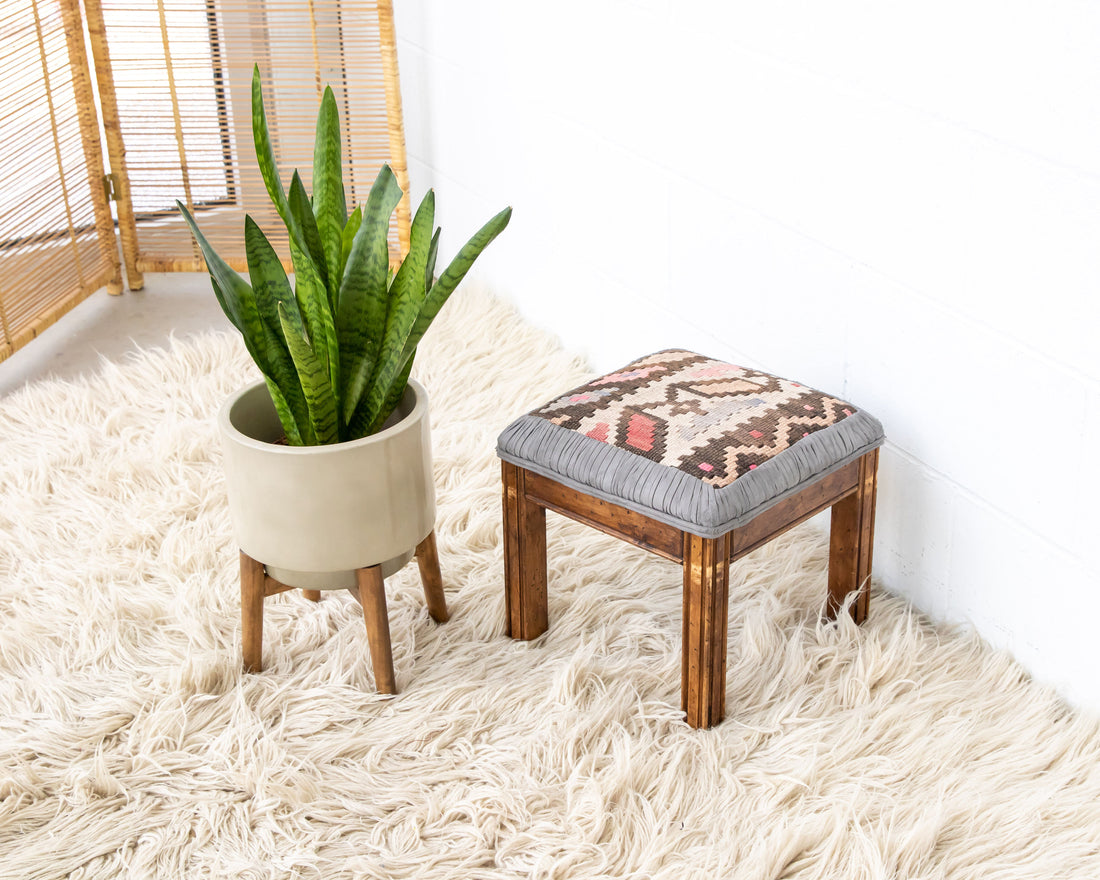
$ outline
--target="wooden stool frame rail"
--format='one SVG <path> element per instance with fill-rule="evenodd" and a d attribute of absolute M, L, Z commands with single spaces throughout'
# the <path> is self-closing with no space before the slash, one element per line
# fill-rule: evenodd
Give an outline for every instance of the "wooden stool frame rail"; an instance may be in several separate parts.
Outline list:
<path fill-rule="evenodd" d="M 690 726 L 703 729 L 719 723 L 725 715 L 725 698 L 729 565 L 816 514 L 832 508 L 826 614 L 833 619 L 850 593 L 858 593 L 850 609 L 856 624 L 862 623 L 868 612 L 877 480 L 878 449 L 874 449 L 767 509 L 743 525 L 715 538 L 704 538 L 595 497 L 507 461 L 502 461 L 505 574 L 507 632 L 513 639 L 535 639 L 548 629 L 545 510 L 556 512 L 683 565 L 683 629 L 681 705 Z"/>

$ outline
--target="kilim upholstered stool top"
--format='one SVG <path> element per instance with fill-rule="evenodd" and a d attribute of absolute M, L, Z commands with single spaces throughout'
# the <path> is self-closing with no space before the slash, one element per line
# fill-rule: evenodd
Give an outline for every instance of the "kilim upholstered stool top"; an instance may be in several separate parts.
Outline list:
<path fill-rule="evenodd" d="M 678 349 L 652 354 L 569 392 L 513 422 L 498 438 L 504 485 L 505 579 L 509 636 L 533 640 L 548 628 L 545 513 L 548 508 L 683 564 L 683 621 L 682 706 L 692 727 L 708 727 L 722 720 L 724 712 L 729 563 L 806 519 L 832 506 L 827 610 L 834 615 L 849 593 L 858 592 L 851 610 L 858 624 L 866 616 L 871 565 L 878 448 L 885 440 L 880 422 L 855 406 L 799 384 Z"/>

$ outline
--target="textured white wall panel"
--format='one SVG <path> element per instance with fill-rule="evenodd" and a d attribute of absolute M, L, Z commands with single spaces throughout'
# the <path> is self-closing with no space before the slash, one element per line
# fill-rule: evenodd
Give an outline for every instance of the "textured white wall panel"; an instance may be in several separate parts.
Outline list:
<path fill-rule="evenodd" d="M 404 0 L 396 5 L 410 163 L 415 194 L 437 188 L 446 257 L 490 214 L 509 202 L 516 209 L 511 227 L 477 265 L 480 280 L 604 369 L 661 346 L 682 345 L 789 376 L 848 397 L 881 417 L 891 442 L 883 453 L 875 576 L 937 619 L 970 623 L 1076 702 L 1100 709 L 1100 663 L 1091 629 L 1100 613 L 1100 344 L 1100 5 L 1069 0 L 1044 3 L 933 0 L 906 8 L 864 0 L 754 4 L 713 0 L 566 0 L 551 7 L 491 0 Z"/>

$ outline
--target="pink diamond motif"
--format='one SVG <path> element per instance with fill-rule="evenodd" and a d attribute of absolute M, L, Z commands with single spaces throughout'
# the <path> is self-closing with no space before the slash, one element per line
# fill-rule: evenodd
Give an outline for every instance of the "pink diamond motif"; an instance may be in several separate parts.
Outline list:
<path fill-rule="evenodd" d="M 654 443 L 655 424 L 652 419 L 639 413 L 635 413 L 631 417 L 628 425 L 626 441 L 629 445 L 646 452 L 652 450 Z"/>
<path fill-rule="evenodd" d="M 608 440 L 610 425 L 606 423 L 601 422 L 587 432 L 587 436 L 605 443 L 609 441 Z"/>

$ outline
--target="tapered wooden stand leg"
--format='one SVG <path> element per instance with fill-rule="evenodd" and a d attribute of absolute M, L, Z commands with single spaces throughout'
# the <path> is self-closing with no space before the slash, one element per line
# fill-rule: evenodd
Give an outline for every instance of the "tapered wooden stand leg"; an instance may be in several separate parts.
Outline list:
<path fill-rule="evenodd" d="M 696 728 L 712 727 L 723 719 L 725 706 L 726 652 L 728 601 L 728 577 L 730 546 L 728 534 L 714 539 L 707 539 L 683 533 L 683 622 L 682 689 L 681 702 L 688 724 Z"/>
<path fill-rule="evenodd" d="M 356 574 L 361 605 L 363 610 L 376 687 L 380 693 L 397 694 L 392 655 L 384 581 L 380 566 L 375 565 L 357 570 Z"/>
<path fill-rule="evenodd" d="M 244 669 L 248 672 L 262 672 L 262 652 L 263 606 L 265 594 L 265 573 L 263 564 L 253 559 L 241 550 L 240 555 L 241 585 L 242 640 L 242 649 Z"/>
<path fill-rule="evenodd" d="M 428 609 L 430 616 L 437 622 L 442 623 L 450 619 L 442 583 L 435 536 L 433 530 L 417 547 L 415 553 Z"/>
<path fill-rule="evenodd" d="M 512 638 L 527 640 L 536 638 L 548 629 L 545 509 L 525 497 L 526 470 L 502 461 L 504 548 L 507 632 Z"/>
<path fill-rule="evenodd" d="M 321 590 L 315 590 L 303 589 L 302 591 L 305 598 L 311 601 L 319 602 L 321 598 Z"/>
<path fill-rule="evenodd" d="M 858 625 L 865 621 L 869 608 L 869 594 L 872 560 L 877 479 L 878 449 L 861 457 L 859 464 L 859 481 L 857 490 L 832 506 L 831 524 L 827 614 L 831 619 L 835 617 L 850 592 L 858 591 L 858 595 L 851 608 L 852 617 Z"/>

